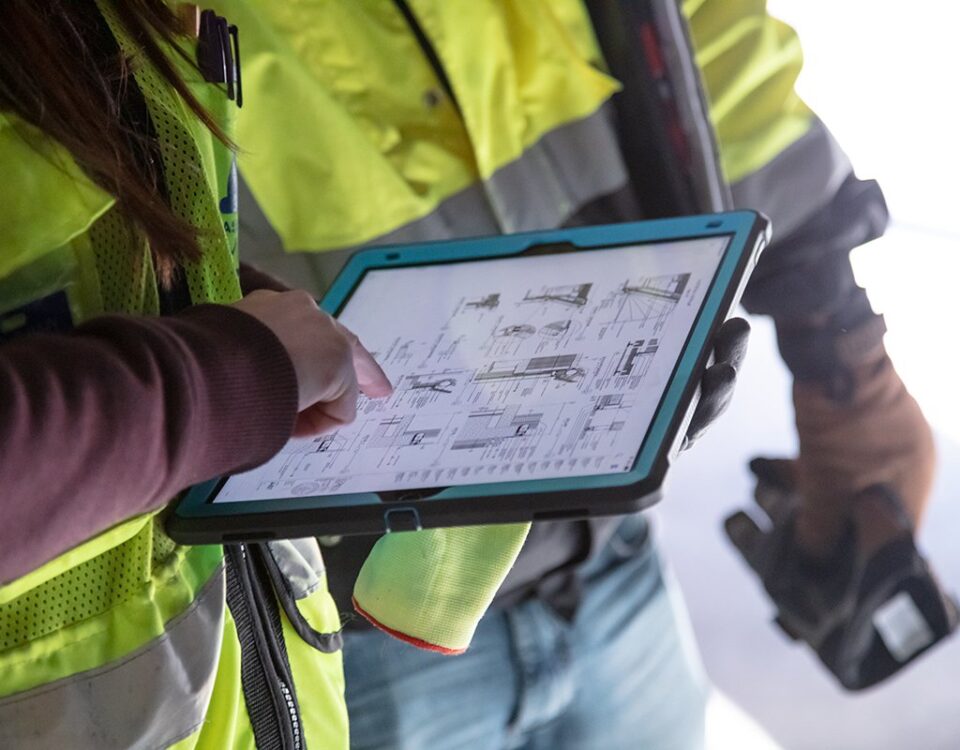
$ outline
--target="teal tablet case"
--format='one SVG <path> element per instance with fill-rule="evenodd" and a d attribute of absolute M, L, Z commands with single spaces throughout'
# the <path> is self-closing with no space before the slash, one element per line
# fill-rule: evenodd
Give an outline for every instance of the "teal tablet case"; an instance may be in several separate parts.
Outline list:
<path fill-rule="evenodd" d="M 460 486 L 440 489 L 418 499 L 420 503 L 501 496 L 538 496 L 575 491 L 597 491 L 641 485 L 672 447 L 671 430 L 690 380 L 704 360 L 703 354 L 714 331 L 737 302 L 757 256 L 769 238 L 769 224 L 765 218 L 751 210 L 728 213 L 526 233 L 481 238 L 373 248 L 359 251 L 350 259 L 320 304 L 323 309 L 336 316 L 368 270 L 373 269 L 514 256 L 542 246 L 566 246 L 586 250 L 633 244 L 716 236 L 731 236 L 731 240 L 632 469 L 624 473 Z M 195 521 L 236 516 L 266 516 L 284 512 L 380 505 L 384 502 L 377 493 L 369 493 L 218 504 L 209 502 L 222 480 L 212 480 L 192 488 L 179 504 L 170 527 L 175 538 Z"/>

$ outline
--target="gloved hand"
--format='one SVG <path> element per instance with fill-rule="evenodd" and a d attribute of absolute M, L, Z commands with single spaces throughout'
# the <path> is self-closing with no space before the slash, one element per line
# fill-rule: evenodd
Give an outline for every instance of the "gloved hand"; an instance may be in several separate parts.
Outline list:
<path fill-rule="evenodd" d="M 713 342 L 714 354 L 714 362 L 704 373 L 700 386 L 700 397 L 691 420 L 682 447 L 683 451 L 689 448 L 727 408 L 733 394 L 737 373 L 742 364 L 746 352 L 750 330 L 749 322 L 742 318 L 731 318 L 722 324 L 718 330 Z"/>
<path fill-rule="evenodd" d="M 790 634 L 807 642 L 847 689 L 864 688 L 891 675 L 955 628 L 956 612 L 916 549 L 913 536 L 927 502 L 934 472 L 935 454 L 931 431 L 916 401 L 910 396 L 889 360 L 882 343 L 883 319 L 875 317 L 862 327 L 835 338 L 830 345 L 844 375 L 845 389 L 830 389 L 815 380 L 796 382 L 793 393 L 800 450 L 797 460 L 754 459 L 750 467 L 757 476 L 756 499 L 769 518 L 763 531 L 744 513 L 735 514 L 725 523 L 728 535 L 758 575 L 779 610 L 778 621 Z M 899 631 L 889 622 L 907 623 Z"/>
<path fill-rule="evenodd" d="M 931 431 L 917 403 L 907 391 L 882 347 L 852 371 L 852 389 L 848 398 L 838 401 L 827 396 L 813 383 L 797 383 L 794 387 L 794 402 L 800 450 L 796 466 L 796 480 L 804 501 L 800 509 L 797 532 L 803 545 L 815 554 L 832 548 L 849 512 L 843 499 L 855 497 L 862 490 L 877 484 L 887 485 L 899 498 L 914 526 L 918 526 L 928 499 L 935 471 L 935 450 Z"/>
<path fill-rule="evenodd" d="M 957 604 L 945 594 L 913 542 L 914 523 L 896 494 L 881 484 L 839 500 L 848 511 L 830 550 L 813 556 L 801 545 L 796 528 L 805 500 L 799 491 L 798 462 L 755 459 L 750 466 L 757 478 L 755 498 L 764 516 L 761 527 L 743 510 L 726 519 L 725 532 L 760 579 L 778 610 L 776 621 L 787 634 L 808 644 L 844 687 L 853 691 L 869 687 L 894 674 L 956 629 L 958 618 Z"/>
<path fill-rule="evenodd" d="M 468 647 L 476 627 L 513 564 L 525 539 L 530 524 L 431 529 L 422 531 L 389 534 L 379 539 L 365 562 L 355 585 L 353 599 L 355 609 L 375 626 L 400 639 L 422 648 L 446 654 L 460 653 Z M 726 408 L 732 394 L 737 371 L 744 357 L 750 326 L 744 319 L 733 318 L 719 328 L 714 341 L 714 363 L 706 371 L 701 382 L 701 396 L 690 423 L 684 445 L 689 446 Z"/>
<path fill-rule="evenodd" d="M 387 534 L 379 539 L 361 569 L 353 591 L 353 607 L 374 626 L 401 640 L 421 648 L 448 655 L 462 653 L 469 645 L 478 624 L 513 564 L 526 538 L 530 524 L 507 524 L 503 525 L 432 529 Z"/>

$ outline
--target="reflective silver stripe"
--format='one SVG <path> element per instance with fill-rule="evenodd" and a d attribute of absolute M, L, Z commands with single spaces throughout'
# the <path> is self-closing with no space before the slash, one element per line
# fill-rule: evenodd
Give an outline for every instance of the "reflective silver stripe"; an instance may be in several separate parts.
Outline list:
<path fill-rule="evenodd" d="M 699 210 L 706 212 L 716 212 L 729 209 L 734 204 L 720 166 L 718 145 L 708 112 L 708 106 L 686 21 L 682 14 L 677 0 L 653 0 L 651 7 L 659 35 L 663 42 L 661 50 L 666 62 L 666 72 L 672 86 L 681 124 L 691 151 L 691 176 Z"/>
<path fill-rule="evenodd" d="M 267 546 L 283 577 L 289 591 L 294 599 L 303 599 L 318 589 L 321 584 L 325 568 L 318 542 L 312 538 L 269 542 Z"/>
<path fill-rule="evenodd" d="M 166 632 L 140 649 L 115 662 L 0 700 L 0 748 L 136 748 L 151 749 L 168 747 L 197 730 L 205 718 L 217 671 L 223 627 L 225 592 L 222 567 L 212 577 L 189 608 L 168 623 Z"/>
<path fill-rule="evenodd" d="M 628 179 L 609 110 L 604 106 L 592 115 L 552 130 L 530 147 L 516 160 L 499 169 L 483 184 L 502 233 L 554 228 L 560 226 L 579 209 L 592 200 L 611 193 L 624 186 Z"/>
<path fill-rule="evenodd" d="M 732 186 L 736 208 L 749 208 L 761 211 L 771 218 L 775 237 L 786 237 L 809 217 L 829 203 L 840 186 L 852 171 L 850 162 L 824 124 L 815 118 L 808 132 L 759 170 L 755 171 Z"/>
<path fill-rule="evenodd" d="M 546 134 L 516 160 L 499 169 L 485 182 L 475 184 L 445 200 L 430 214 L 371 241 L 370 245 L 393 244 L 556 228 L 561 225 L 587 203 L 624 187 L 628 178 L 607 104 L 588 117 L 562 126 Z"/>
<path fill-rule="evenodd" d="M 499 222 L 493 213 L 482 185 L 478 182 L 444 200 L 429 214 L 372 240 L 369 245 L 399 244 L 413 242 L 449 239 L 463 237 L 497 234 L 501 233 Z"/>
<path fill-rule="evenodd" d="M 429 214 L 370 241 L 367 245 L 384 245 L 498 234 L 505 232 L 557 228 L 587 203 L 624 187 L 628 179 L 607 104 L 594 114 L 548 133 L 516 160 L 500 169 L 485 183 L 476 183 L 444 200 Z M 354 248 L 318 253 L 284 253 L 280 240 L 245 184 L 241 181 L 240 247 L 243 259 L 319 296 L 332 281 Z"/>

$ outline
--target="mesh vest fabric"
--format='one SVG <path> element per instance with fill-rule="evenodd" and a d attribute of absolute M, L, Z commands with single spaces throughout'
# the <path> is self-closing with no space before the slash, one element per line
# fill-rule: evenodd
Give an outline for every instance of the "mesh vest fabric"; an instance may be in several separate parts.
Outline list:
<path fill-rule="evenodd" d="M 223 598 L 222 550 L 216 546 L 185 548 L 171 542 L 154 516 L 142 516 L 121 524 L 0 589 L 0 745 L 42 744 L 55 737 L 71 737 L 70 746 L 108 746 L 123 743 L 184 747 L 252 747 L 252 738 L 237 674 L 240 653 Z M 0 200 L 0 215 L 9 231 L 0 242 L 0 312 L 11 299 L 38 298 L 52 288 L 67 289 L 75 324 L 103 313 L 157 314 L 157 284 L 147 246 L 111 206 L 114 201 L 91 183 L 62 149 L 22 123 L 6 116 L 0 123 L 0 158 L 15 178 L 3 190 L 15 200 Z M 192 303 L 227 303 L 240 297 L 233 221 L 220 214 L 220 200 L 230 189 L 232 155 L 218 143 L 123 35 L 106 5 L 102 9 L 125 53 L 133 60 L 136 80 L 147 102 L 161 147 L 167 189 L 172 209 L 198 227 L 202 258 L 184 268 Z M 340 654 L 323 654 L 296 645 L 290 656 L 297 682 L 312 686 L 312 696 L 303 717 L 306 734 L 325 747 L 345 746 L 347 738 Z M 177 63 L 199 101 L 227 128 L 231 105 L 221 89 L 203 82 L 194 68 Z M 340 621 L 319 572 L 320 586 L 299 604 L 319 631 L 338 630 Z M 164 679 L 176 680 L 184 693 L 179 705 L 164 694 Z M 288 622 L 283 623 L 289 640 L 298 639 Z M 39 708 L 50 718 L 38 722 Z"/>

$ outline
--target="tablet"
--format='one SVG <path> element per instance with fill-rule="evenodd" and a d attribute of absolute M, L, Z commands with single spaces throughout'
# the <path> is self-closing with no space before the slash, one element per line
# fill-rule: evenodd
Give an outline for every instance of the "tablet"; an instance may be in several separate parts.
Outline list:
<path fill-rule="evenodd" d="M 637 511 L 656 501 L 692 413 L 700 377 L 708 363 L 712 336 L 736 305 L 769 232 L 767 219 L 750 211 L 362 250 L 352 257 L 321 304 L 361 338 L 395 385 L 395 394 L 384 400 L 359 399 L 357 421 L 328 435 L 291 440 L 273 459 L 255 469 L 191 488 L 168 520 L 168 531 L 177 542 L 196 543 L 398 531 L 433 527 L 611 515 Z"/>

